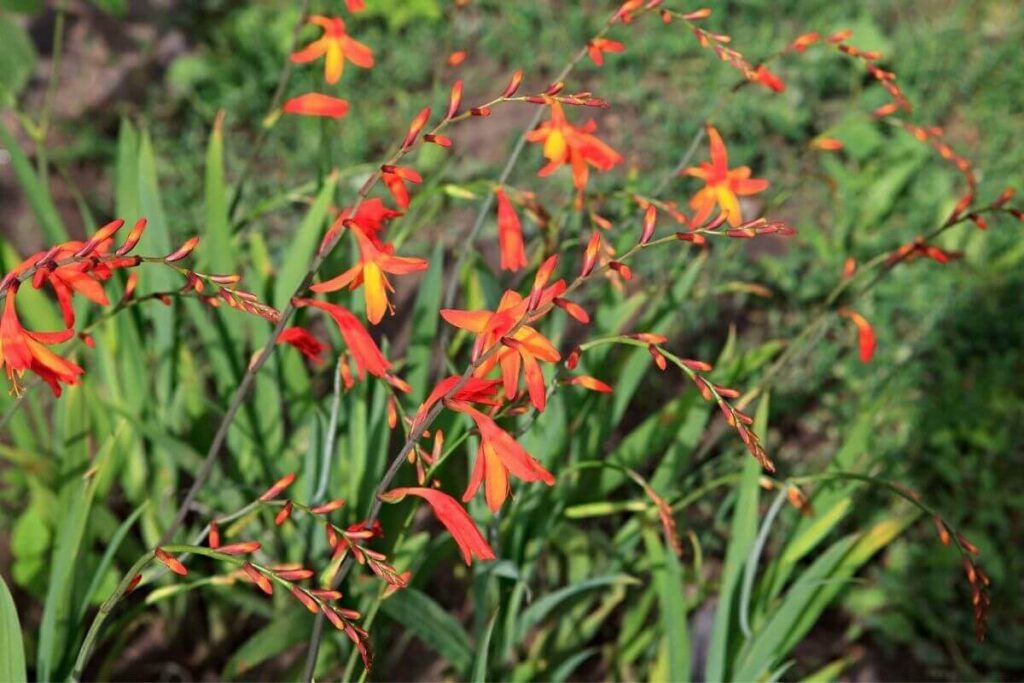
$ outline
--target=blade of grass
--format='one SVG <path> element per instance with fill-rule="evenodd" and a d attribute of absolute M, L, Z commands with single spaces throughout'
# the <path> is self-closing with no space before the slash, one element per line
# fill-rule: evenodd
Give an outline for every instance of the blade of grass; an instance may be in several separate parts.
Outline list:
<path fill-rule="evenodd" d="M 21 683 L 27 680 L 23 639 L 17 611 L 13 599 L 5 581 L 0 576 L 0 681 L 9 681 L 13 683 Z"/>

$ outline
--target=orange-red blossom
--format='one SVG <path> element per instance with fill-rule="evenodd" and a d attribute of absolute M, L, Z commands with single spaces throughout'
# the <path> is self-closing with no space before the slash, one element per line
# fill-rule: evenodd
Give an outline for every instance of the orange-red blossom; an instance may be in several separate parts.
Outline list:
<path fill-rule="evenodd" d="M 596 123 L 591 120 L 581 128 L 568 123 L 560 102 L 550 97 L 546 100 L 551 109 L 551 118 L 526 135 L 526 140 L 543 144 L 543 154 L 549 163 L 540 170 L 538 175 L 545 177 L 567 164 L 571 166 L 574 185 L 578 192 L 577 205 L 581 203 L 583 192 L 587 184 L 589 170 L 588 166 L 592 166 L 601 171 L 606 171 L 623 162 L 623 157 L 607 144 L 592 134 L 596 129 Z"/>
<path fill-rule="evenodd" d="M 21 325 L 16 308 L 16 289 L 12 286 L 8 291 L 2 316 L 0 320 L 0 368 L 5 368 L 15 394 L 21 390 L 17 380 L 27 371 L 33 372 L 49 385 L 57 397 L 61 395 L 61 384 L 76 385 L 84 369 L 60 356 L 46 347 L 69 340 L 75 334 L 71 329 L 55 332 L 34 332 L 27 330 Z"/>
<path fill-rule="evenodd" d="M 535 459 L 507 432 L 501 429 L 493 419 L 465 403 L 449 402 L 450 407 L 471 416 L 480 432 L 480 443 L 475 464 L 462 501 L 469 502 L 483 484 L 486 502 L 491 512 L 497 512 L 509 496 L 509 474 L 527 482 L 541 481 L 550 486 L 554 484 L 554 476 Z"/>
<path fill-rule="evenodd" d="M 397 488 L 380 495 L 381 500 L 388 503 L 398 503 L 408 495 L 420 497 L 427 501 L 437 517 L 451 534 L 458 545 L 467 565 L 471 564 L 473 557 L 482 560 L 494 560 L 495 556 L 492 550 L 463 507 L 453 498 L 438 490 L 419 487 Z"/>
<path fill-rule="evenodd" d="M 312 286 L 310 290 L 321 293 L 336 291 L 345 287 L 353 290 L 363 284 L 368 321 L 374 324 L 378 324 L 386 312 L 395 312 L 388 298 L 388 292 L 394 290 L 386 275 L 391 274 L 400 275 L 425 270 L 429 264 L 425 259 L 401 257 L 395 256 L 393 246 L 389 244 L 379 246 L 362 230 L 357 225 L 352 231 L 357 241 L 360 253 L 359 263 L 337 276 L 328 280 Z"/>
<path fill-rule="evenodd" d="M 297 298 L 293 303 L 299 307 L 315 307 L 329 314 L 336 323 L 343 338 L 356 363 L 360 379 L 364 377 L 366 372 L 378 377 L 389 378 L 390 362 L 385 358 L 373 339 L 359 321 L 354 314 L 341 306 L 313 299 Z"/>
<path fill-rule="evenodd" d="M 328 17 L 316 15 L 310 17 L 309 22 L 323 28 L 323 35 L 318 39 L 301 50 L 290 55 L 293 63 L 306 63 L 325 57 L 325 80 L 331 84 L 337 83 L 343 72 L 345 59 L 362 68 L 371 68 L 374 64 L 374 58 L 371 49 L 350 37 L 347 32 L 345 22 L 339 17 Z"/>
<path fill-rule="evenodd" d="M 443 308 L 441 315 L 451 325 L 478 334 L 474 347 L 474 357 L 479 357 L 497 344 L 502 344 L 501 348 L 480 365 L 475 372 L 476 377 L 485 377 L 496 365 L 500 365 L 506 399 L 514 399 L 518 393 L 520 370 L 524 372 L 531 402 L 538 410 L 543 411 L 546 405 L 546 390 L 544 378 L 538 361 L 555 362 L 560 361 L 560 354 L 550 341 L 534 328 L 524 323 L 513 332 L 513 328 L 527 313 L 530 301 L 511 289 L 503 295 L 496 311 L 468 311 Z M 565 290 L 565 282 L 561 280 L 543 290 L 534 309 L 544 307 Z"/>
<path fill-rule="evenodd" d="M 738 197 L 757 194 L 764 191 L 769 185 L 768 180 L 751 178 L 751 169 L 746 165 L 731 170 L 728 166 L 728 155 L 724 142 L 716 129 L 709 125 L 707 131 L 710 143 L 710 162 L 704 161 L 698 166 L 685 169 L 683 173 L 703 180 L 707 184 L 690 201 L 690 205 L 696 212 L 692 220 L 692 225 L 699 226 L 706 222 L 717 205 L 732 227 L 743 224 L 741 209 Z"/>

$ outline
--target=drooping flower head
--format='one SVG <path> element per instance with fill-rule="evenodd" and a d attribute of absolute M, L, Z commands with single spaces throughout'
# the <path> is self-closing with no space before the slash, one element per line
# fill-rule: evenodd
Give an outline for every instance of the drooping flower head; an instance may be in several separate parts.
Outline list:
<path fill-rule="evenodd" d="M 569 123 L 560 102 L 552 98 L 546 98 L 551 110 L 551 119 L 540 124 L 535 130 L 529 132 L 526 137 L 528 141 L 543 144 L 543 154 L 549 163 L 540 170 L 538 175 L 546 177 L 567 163 L 571 167 L 574 185 L 578 192 L 577 205 L 581 204 L 583 192 L 588 182 L 589 165 L 601 171 L 606 171 L 623 162 L 623 157 L 608 145 L 593 134 L 596 129 L 596 123 L 591 120 L 582 127 L 577 127 Z"/>
<path fill-rule="evenodd" d="M 751 178 L 751 169 L 746 165 L 729 170 L 726 146 L 717 130 L 709 125 L 707 129 L 710 145 L 710 162 L 704 161 L 698 166 L 685 169 L 683 173 L 703 180 L 707 184 L 690 201 L 690 206 L 696 211 L 691 223 L 696 226 L 706 223 L 716 205 L 720 208 L 730 225 L 735 227 L 744 222 L 738 197 L 757 194 L 764 191 L 769 185 L 768 180 Z"/>
<path fill-rule="evenodd" d="M 401 275 L 424 270 L 430 265 L 423 259 L 394 256 L 393 247 L 390 243 L 379 246 L 356 224 L 352 223 L 355 227 L 352 232 L 357 241 L 360 253 L 359 262 L 350 269 L 331 279 L 312 286 L 314 292 L 333 292 L 345 287 L 353 290 L 363 284 L 368 320 L 374 324 L 380 322 L 386 312 L 395 312 L 388 298 L 388 292 L 395 291 L 385 274 Z"/>
<path fill-rule="evenodd" d="M 323 35 L 318 39 L 301 50 L 292 54 L 290 59 L 295 63 L 306 63 L 325 57 L 325 80 L 331 84 L 337 83 L 343 72 L 345 60 L 347 59 L 359 67 L 370 68 L 374 65 L 374 58 L 371 49 L 350 37 L 347 32 L 345 22 L 339 17 L 328 17 L 316 15 L 310 17 L 309 23 L 319 26 L 323 29 Z"/>

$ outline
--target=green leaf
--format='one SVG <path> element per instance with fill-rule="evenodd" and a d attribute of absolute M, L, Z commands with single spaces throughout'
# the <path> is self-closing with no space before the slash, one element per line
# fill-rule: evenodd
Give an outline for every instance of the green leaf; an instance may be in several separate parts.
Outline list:
<path fill-rule="evenodd" d="M 128 0 L 92 0 L 93 4 L 105 11 L 120 17 L 126 15 L 128 11 Z"/>
<path fill-rule="evenodd" d="M 436 651 L 461 672 L 469 671 L 473 663 L 473 652 L 469 637 L 459 622 L 427 594 L 412 588 L 406 588 L 382 603 L 382 612 L 416 635 L 427 645 Z"/>
<path fill-rule="evenodd" d="M 292 609 L 278 616 L 269 624 L 254 634 L 233 652 L 224 669 L 224 677 L 235 678 L 268 660 L 279 655 L 287 649 L 307 640 L 311 626 L 311 615 L 304 610 Z"/>
<path fill-rule="evenodd" d="M 668 662 L 667 671 L 669 680 L 676 681 L 691 680 L 690 665 L 690 646 L 685 604 L 682 568 L 676 555 L 664 546 L 663 541 L 653 529 L 645 529 L 644 538 L 652 568 L 652 573 L 659 600 L 661 622 L 663 631 L 664 649 L 667 653 Z"/>
<path fill-rule="evenodd" d="M 729 652 L 734 648 L 736 616 L 735 605 L 737 601 L 741 574 L 755 538 L 758 516 L 760 466 L 754 458 L 746 457 L 744 464 L 743 475 L 738 488 L 739 492 L 732 522 L 719 596 L 705 671 L 705 679 L 710 681 L 725 680 L 728 674 Z M 755 417 L 754 432 L 764 435 L 769 411 L 769 397 L 766 393 L 759 403 Z"/>
<path fill-rule="evenodd" d="M 0 0 L 0 10 L 4 10 L 23 13 L 31 13 L 37 11 L 43 7 L 43 0 Z"/>
<path fill-rule="evenodd" d="M 322 232 L 338 181 L 338 175 L 336 171 L 329 176 L 317 196 L 312 206 L 297 231 L 292 237 L 276 279 L 274 290 L 274 305 L 281 308 L 287 305 L 290 297 L 298 287 L 307 271 L 321 237 Z"/>
<path fill-rule="evenodd" d="M 563 607 L 565 603 L 585 592 L 619 584 L 637 584 L 641 583 L 636 578 L 623 574 L 616 574 L 590 578 L 562 588 L 546 595 L 535 602 L 528 608 L 522 612 L 517 629 L 517 638 L 520 643 L 524 640 L 532 628 L 543 621 L 550 614 L 557 609 Z"/>
<path fill-rule="evenodd" d="M 488 679 L 487 677 L 490 645 L 493 633 L 498 620 L 499 612 L 496 610 L 490 619 L 484 631 L 482 639 L 478 645 L 473 667 L 472 681 L 475 683 L 485 683 Z"/>
<path fill-rule="evenodd" d="M 69 240 L 68 235 L 53 202 L 48 186 L 40 181 L 32 164 L 21 148 L 14 136 L 7 129 L 5 125 L 0 124 L 0 147 L 6 150 L 10 158 L 10 164 L 15 177 L 36 217 L 48 243 L 54 244 Z M 0 63 L 0 74 L 4 68 Z M 0 17 L 0 27 L 4 20 Z M 1 55 L 5 50 L 0 50 Z"/>
<path fill-rule="evenodd" d="M 405 374 L 407 380 L 412 387 L 411 399 L 416 403 L 423 402 L 428 389 L 427 385 L 440 317 L 438 311 L 441 307 L 444 264 L 444 245 L 439 242 L 435 247 L 430 259 L 430 266 L 418 286 L 419 290 L 413 310 L 412 336 L 407 355 L 409 369 Z"/>
<path fill-rule="evenodd" d="M 9 681 L 13 683 L 21 683 L 27 680 L 24 648 L 18 614 L 11 594 L 4 580 L 0 576 L 0 681 Z"/>
<path fill-rule="evenodd" d="M 77 558 L 85 529 L 91 497 L 89 493 L 91 482 L 83 482 L 82 478 L 89 465 L 90 429 L 88 407 L 83 388 L 76 386 L 68 389 L 60 405 L 62 409 L 58 425 L 60 464 L 60 481 L 64 482 L 59 491 L 56 528 L 56 539 L 52 553 L 47 594 L 43 609 L 37 653 L 37 672 L 39 680 L 53 680 L 59 676 L 58 668 L 68 648 L 72 616 L 72 596 Z"/>
<path fill-rule="evenodd" d="M 36 55 L 30 39 L 24 29 L 7 18 L 0 15 L 0 44 L 4 45 L 0 52 L 0 106 L 11 106 L 31 75 L 35 67 Z M 22 6 L 5 7 L 10 0 L 5 0 L 0 5 L 14 11 L 34 11 L 36 8 L 23 1 L 17 4 Z"/>
<path fill-rule="evenodd" d="M 202 254 L 202 263 L 208 272 L 219 274 L 235 273 L 236 266 L 235 251 L 232 247 L 228 205 L 228 196 L 225 185 L 223 118 L 223 111 L 216 117 L 207 147 L 205 177 L 206 225 L 204 236 L 205 245 Z"/>

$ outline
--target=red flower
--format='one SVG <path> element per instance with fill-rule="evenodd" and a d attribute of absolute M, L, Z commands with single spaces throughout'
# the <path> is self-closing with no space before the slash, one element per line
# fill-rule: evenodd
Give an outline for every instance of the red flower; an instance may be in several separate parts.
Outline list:
<path fill-rule="evenodd" d="M 849 309 L 841 309 L 838 314 L 851 320 L 858 329 L 858 335 L 859 355 L 861 363 L 866 363 L 870 362 L 874 354 L 876 347 L 876 338 L 873 329 L 870 324 L 863 316 L 856 312 Z"/>
<path fill-rule="evenodd" d="M 593 134 L 597 126 L 592 120 L 580 129 L 567 121 L 561 105 L 556 99 L 548 98 L 548 103 L 551 108 L 551 118 L 526 135 L 526 139 L 531 142 L 543 143 L 543 155 L 550 162 L 539 171 L 538 175 L 544 177 L 549 175 L 565 164 L 569 164 L 572 169 L 573 181 L 580 198 L 587 184 L 588 176 L 588 164 L 601 171 L 606 171 L 623 162 L 623 157 Z"/>
<path fill-rule="evenodd" d="M 602 66 L 604 61 L 603 55 L 605 52 L 618 53 L 624 52 L 625 46 L 621 42 L 603 38 L 596 38 L 587 43 L 588 53 L 592 61 L 598 66 Z"/>
<path fill-rule="evenodd" d="M 496 405 L 495 395 L 499 380 L 486 380 L 471 376 L 464 385 L 452 396 L 451 400 L 466 403 L 472 402 L 488 405 Z M 413 429 L 422 423 L 426 415 L 434 405 L 449 393 L 461 380 L 461 376 L 449 376 L 438 383 L 424 402 L 419 408 L 413 421 Z"/>
<path fill-rule="evenodd" d="M 453 403 L 453 408 L 470 416 L 476 424 L 481 436 L 476 462 L 463 498 L 467 503 L 484 483 L 486 503 L 492 512 L 497 512 L 507 498 L 509 491 L 509 473 L 526 482 L 541 481 L 550 486 L 554 484 L 554 477 L 509 434 L 500 428 L 493 419 L 464 403 Z"/>
<path fill-rule="evenodd" d="M 49 385 L 57 397 L 61 395 L 61 384 L 73 385 L 78 383 L 80 375 L 84 372 L 82 368 L 51 351 L 47 346 L 65 342 L 75 334 L 71 329 L 58 332 L 30 332 L 21 325 L 16 308 L 16 288 L 12 287 L 8 290 L 3 314 L 0 318 L 0 368 L 6 366 L 6 371 L 14 393 L 21 393 L 18 379 L 26 371 L 33 372 Z"/>
<path fill-rule="evenodd" d="M 477 340 L 474 346 L 474 353 L 477 357 L 499 343 L 505 346 L 477 368 L 476 374 L 479 378 L 485 376 L 500 363 L 506 398 L 513 399 L 517 395 L 520 370 L 524 371 L 531 401 L 538 410 L 543 411 L 546 404 L 546 386 L 538 361 L 557 362 L 560 358 L 559 352 L 543 335 L 531 326 L 523 324 L 512 334 L 512 328 L 526 315 L 528 301 L 516 292 L 508 290 L 502 298 L 496 311 L 470 311 L 443 309 L 440 314 L 450 325 L 476 333 Z M 562 280 L 543 291 L 539 299 L 538 308 L 549 303 L 566 288 Z"/>
<path fill-rule="evenodd" d="M 710 162 L 701 162 L 700 166 L 687 168 L 683 173 L 703 180 L 707 184 L 690 201 L 690 206 L 697 211 L 692 220 L 692 225 L 700 225 L 707 221 L 716 205 L 720 207 L 731 226 L 736 227 L 743 223 L 738 196 L 757 194 L 764 191 L 769 185 L 767 180 L 750 178 L 751 171 L 748 165 L 729 170 L 727 150 L 717 130 L 709 124 L 707 131 L 710 142 Z"/>
<path fill-rule="evenodd" d="M 363 283 L 368 320 L 374 324 L 380 322 L 386 311 L 395 312 L 388 298 L 388 292 L 394 290 L 385 274 L 406 274 L 424 270 L 429 266 L 428 262 L 424 259 L 400 257 L 393 255 L 393 246 L 389 244 L 379 247 L 358 227 L 351 231 L 356 238 L 360 252 L 360 260 L 355 266 L 333 278 L 312 286 L 311 290 L 319 293 L 336 291 L 344 287 L 354 289 Z"/>
<path fill-rule="evenodd" d="M 380 236 L 387 221 L 402 215 L 402 212 L 388 208 L 380 198 L 373 198 L 361 201 L 353 214 L 352 206 L 339 211 L 334 222 L 323 238 L 321 245 L 321 250 L 339 233 L 347 222 L 353 222 L 369 237 L 378 245 L 380 241 Z"/>
<path fill-rule="evenodd" d="M 337 118 L 343 117 L 347 114 L 349 105 L 345 100 L 318 93 L 309 93 L 288 100 L 282 108 L 285 113 L 314 116 Z"/>
<path fill-rule="evenodd" d="M 277 341 L 278 344 L 286 343 L 292 345 L 302 353 L 312 362 L 316 364 L 321 364 L 324 360 L 321 356 L 328 347 L 307 330 L 301 327 L 294 326 L 283 330 Z"/>
<path fill-rule="evenodd" d="M 325 56 L 325 78 L 328 83 L 337 83 L 343 73 L 344 63 L 346 58 L 356 65 L 367 69 L 374 65 L 373 53 L 368 47 L 350 37 L 347 33 L 344 21 L 338 17 L 327 17 L 316 15 L 310 17 L 309 23 L 319 25 L 324 31 L 323 36 L 301 50 L 290 55 L 293 63 L 307 63 Z"/>
<path fill-rule="evenodd" d="M 492 550 L 465 510 L 455 499 L 440 491 L 434 489 L 415 487 L 407 487 L 394 489 L 379 496 L 384 502 L 393 503 L 399 502 L 407 495 L 417 496 L 427 501 L 437 517 L 451 534 L 459 547 L 465 562 L 469 565 L 474 557 L 481 560 L 494 560 L 495 556 Z"/>
<path fill-rule="evenodd" d="M 764 64 L 758 66 L 754 73 L 756 82 L 773 91 L 779 93 L 783 92 L 786 87 L 784 82 L 775 74 L 769 70 Z"/>
<path fill-rule="evenodd" d="M 527 265 L 520 220 L 501 186 L 495 190 L 497 198 L 497 214 L 500 252 L 501 256 L 500 267 L 505 270 L 515 271 Z"/>
<path fill-rule="evenodd" d="M 405 183 L 408 182 L 418 184 L 422 183 L 422 177 L 414 170 L 410 168 L 390 165 L 382 166 L 382 179 L 397 204 L 403 209 L 409 208 L 410 200 L 409 193 Z"/>
<path fill-rule="evenodd" d="M 366 6 L 365 4 L 365 0 L 346 0 L 346 5 L 349 12 L 356 13 L 365 10 Z"/>
<path fill-rule="evenodd" d="M 360 378 L 364 378 L 366 372 L 378 377 L 387 378 L 391 365 L 385 358 L 371 336 L 352 313 L 341 306 L 313 299 L 301 298 L 294 301 L 298 307 L 310 306 L 321 309 L 329 314 L 334 320 L 337 325 L 345 343 L 355 359 Z"/>

